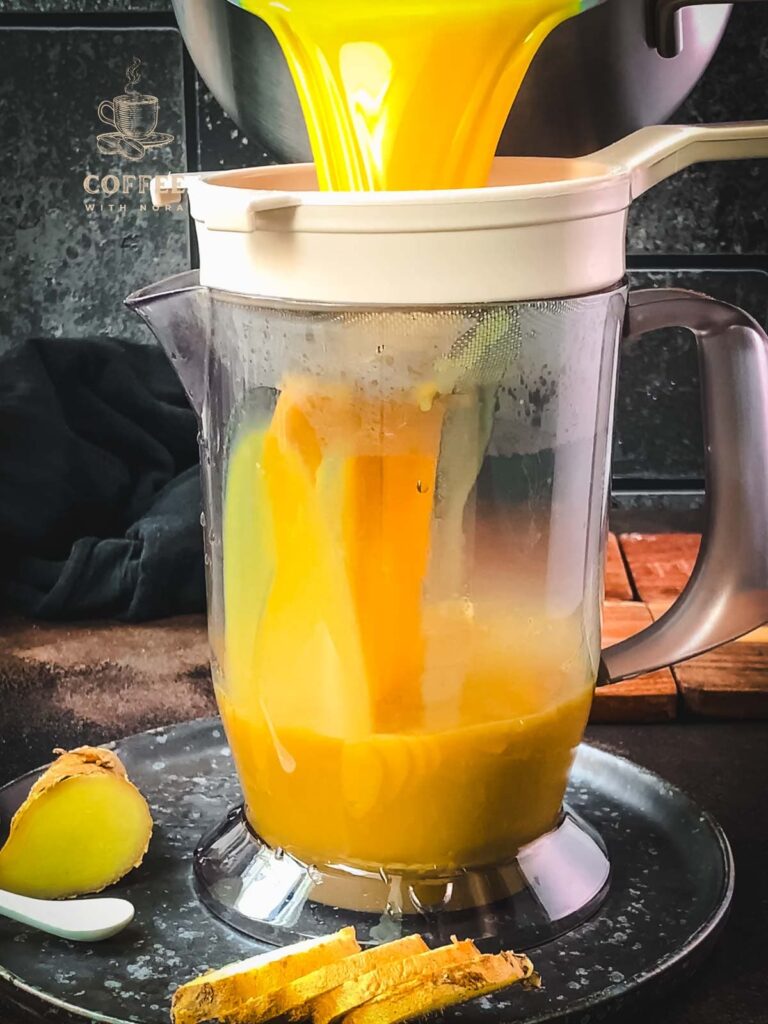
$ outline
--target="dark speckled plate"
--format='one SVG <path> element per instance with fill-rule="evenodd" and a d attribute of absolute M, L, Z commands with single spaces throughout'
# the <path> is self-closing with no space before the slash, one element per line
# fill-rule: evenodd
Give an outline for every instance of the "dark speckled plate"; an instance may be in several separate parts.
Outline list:
<path fill-rule="evenodd" d="M 569 934 L 530 953 L 545 985 L 536 993 L 513 989 L 493 999 L 482 999 L 444 1015 L 445 1021 L 532 1022 L 554 1021 L 593 1022 L 614 1014 L 645 995 L 658 995 L 693 970 L 707 952 L 726 916 L 732 893 L 732 860 L 725 837 L 714 821 L 674 787 L 628 761 L 589 746 L 579 748 L 568 797 L 569 805 L 600 831 L 611 855 L 613 874 L 610 892 L 598 915 Z M 179 725 L 125 739 L 116 745 L 130 776 L 149 799 L 157 827 L 144 865 L 111 891 L 135 902 L 136 918 L 130 929 L 111 940 L 88 947 L 50 938 L 0 919 L 0 976 L 9 999 L 48 1020 L 89 1020 L 151 1024 L 167 1021 L 170 996 L 180 981 L 258 951 L 259 945 L 222 925 L 205 911 L 194 894 L 190 857 L 197 840 L 240 796 L 220 722 L 210 720 Z M 34 778 L 29 774 L 0 790 L 0 819 L 5 826 Z"/>

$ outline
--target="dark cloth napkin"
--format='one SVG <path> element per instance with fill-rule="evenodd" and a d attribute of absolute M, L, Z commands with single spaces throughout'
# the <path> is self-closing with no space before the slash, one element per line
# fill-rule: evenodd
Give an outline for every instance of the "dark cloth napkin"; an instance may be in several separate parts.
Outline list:
<path fill-rule="evenodd" d="M 36 617 L 59 620 L 104 617 L 134 621 L 205 610 L 205 591 L 196 418 L 167 359 L 157 347 L 103 338 L 95 340 L 46 339 L 18 342 L 0 354 L 0 590 L 5 608 Z"/>

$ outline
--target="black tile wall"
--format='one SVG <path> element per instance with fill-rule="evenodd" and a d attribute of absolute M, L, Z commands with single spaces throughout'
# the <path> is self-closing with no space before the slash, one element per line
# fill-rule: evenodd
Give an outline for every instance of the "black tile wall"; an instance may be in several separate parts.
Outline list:
<path fill-rule="evenodd" d="M 128 13 L 132 14 L 155 13 L 167 13 L 172 11 L 172 0 L 0 0 L 0 13 L 64 14 L 91 13 L 97 14 L 110 13 Z"/>
<path fill-rule="evenodd" d="M 630 213 L 628 252 L 640 254 L 768 254 L 768 160 L 751 161 L 703 164 L 686 170 L 658 186 L 634 204 Z M 709 67 L 691 95 L 671 120 L 678 124 L 768 119 L 768 3 L 736 3 L 725 36 Z"/>
<path fill-rule="evenodd" d="M 0 138 L 4 141 L 0 153 L 0 268 L 0 344 L 29 335 L 84 336 L 104 333 L 148 340 L 149 334 L 135 317 L 122 309 L 122 299 L 132 290 L 189 266 L 189 228 L 183 211 L 154 211 L 145 190 L 148 176 L 186 165 L 181 40 L 176 30 L 61 30 L 52 32 L 0 29 Z M 110 130 L 96 115 L 100 103 L 124 92 L 126 68 L 135 56 L 142 62 L 137 88 L 158 98 L 158 127 L 167 144 L 147 149 L 139 159 L 100 154 L 97 136 Z"/>
<path fill-rule="evenodd" d="M 195 75 L 195 86 L 198 142 L 196 167 L 202 170 L 231 169 L 267 165 L 275 162 L 272 156 L 258 140 L 245 135 L 225 112 L 209 91 L 200 77 Z"/>
<path fill-rule="evenodd" d="M 84 174 L 134 176 L 170 169 L 233 167 L 273 162 L 260 140 L 245 136 L 225 114 L 183 57 L 180 37 L 172 27 L 172 0 L 0 0 L 0 187 L 4 202 L 0 212 L 0 342 L 26 334 L 118 334 L 147 341 L 148 333 L 121 309 L 121 300 L 131 289 L 189 266 L 189 228 L 184 212 L 155 211 L 135 193 L 110 197 L 84 195 Z M 657 188 L 635 204 L 630 214 L 628 242 L 634 285 L 693 287 L 743 305 L 765 324 L 768 314 L 768 161 L 696 166 Z M 624 346 L 618 395 L 614 467 L 616 488 L 625 504 L 660 500 L 659 490 L 697 493 L 701 485 L 702 449 L 695 344 L 685 332 L 672 330 Z M 705 75 L 673 120 L 695 122 L 768 118 L 768 2 L 736 5 L 724 41 Z M 126 65 L 135 54 L 143 61 L 140 90 L 159 97 L 159 130 L 174 135 L 173 143 L 148 151 L 139 162 L 97 153 L 96 134 L 109 130 L 95 117 L 99 102 L 122 92 Z M 116 15 L 134 27 L 129 32 L 108 27 Z"/>

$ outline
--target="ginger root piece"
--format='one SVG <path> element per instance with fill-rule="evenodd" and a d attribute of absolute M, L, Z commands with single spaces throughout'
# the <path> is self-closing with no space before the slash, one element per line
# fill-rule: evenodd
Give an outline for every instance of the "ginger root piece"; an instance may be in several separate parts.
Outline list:
<path fill-rule="evenodd" d="M 342 1019 L 346 1021 L 348 1013 L 361 1005 L 412 985 L 430 987 L 434 979 L 443 975 L 448 968 L 457 967 L 466 968 L 481 958 L 481 953 L 471 940 L 466 940 L 391 962 L 345 983 L 312 1001 L 309 1007 L 309 1015 L 313 1024 L 331 1024 Z"/>
<path fill-rule="evenodd" d="M 384 965 L 399 962 L 429 950 L 421 935 L 414 935 L 383 945 L 374 947 L 344 958 L 305 975 L 274 991 L 251 999 L 223 1018 L 219 1015 L 216 1020 L 223 1024 L 259 1024 L 279 1018 L 284 1021 L 296 1022 L 311 1020 L 312 1000 L 350 980 L 355 979 Z"/>
<path fill-rule="evenodd" d="M 59 756 L 33 785 L 26 799 L 13 816 L 7 840 L 0 851 L 0 888 L 31 897 L 59 898 L 100 891 L 118 880 L 141 863 L 148 847 L 152 831 L 152 818 L 145 799 L 129 779 L 118 756 L 105 748 L 82 747 L 71 751 L 54 750 Z"/>
<path fill-rule="evenodd" d="M 174 1024 L 199 1024 L 204 1021 L 245 1021 L 244 1008 L 250 1000 L 273 993 L 294 981 L 319 969 L 361 952 L 353 928 L 346 928 L 332 935 L 304 941 L 241 961 L 207 973 L 181 986 L 173 995 L 171 1017 Z"/>
<path fill-rule="evenodd" d="M 401 986 L 348 1012 L 343 1018 L 344 1024 L 395 1024 L 483 996 L 527 979 L 532 986 L 539 982 L 527 957 L 508 952 L 496 955 L 483 955 L 469 963 L 452 965 L 430 977 Z"/>

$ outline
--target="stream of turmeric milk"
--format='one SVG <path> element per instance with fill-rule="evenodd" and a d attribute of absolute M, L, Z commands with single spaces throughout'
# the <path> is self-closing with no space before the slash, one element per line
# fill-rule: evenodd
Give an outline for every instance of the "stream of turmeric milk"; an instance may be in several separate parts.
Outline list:
<path fill-rule="evenodd" d="M 480 187 L 485 185 L 500 133 L 533 57 L 552 28 L 591 4 L 585 0 L 240 0 L 240 5 L 263 19 L 270 26 L 284 53 L 301 102 L 321 188 L 340 190 L 399 190 Z"/>
<path fill-rule="evenodd" d="M 499 599 L 473 602 L 454 593 L 426 595 L 429 566 L 463 548 L 462 508 L 454 509 L 455 534 L 441 530 L 443 552 L 435 550 L 434 510 L 437 470 L 448 397 L 424 404 L 404 380 L 402 393 L 380 396 L 317 378 L 284 380 L 272 420 L 240 430 L 231 444 L 226 485 L 224 534 L 225 650 L 217 693 L 253 825 L 265 839 L 307 861 L 428 870 L 498 862 L 555 824 L 573 754 L 588 716 L 593 678 L 578 619 L 551 623 L 541 610 L 520 616 Z M 531 60 L 549 31 L 585 6 L 577 0 L 253 0 L 239 2 L 271 27 L 288 62 L 305 115 L 321 189 L 347 190 L 467 188 L 485 185 L 501 130 Z M 445 689 L 434 681 L 436 670 L 446 673 Z"/>

